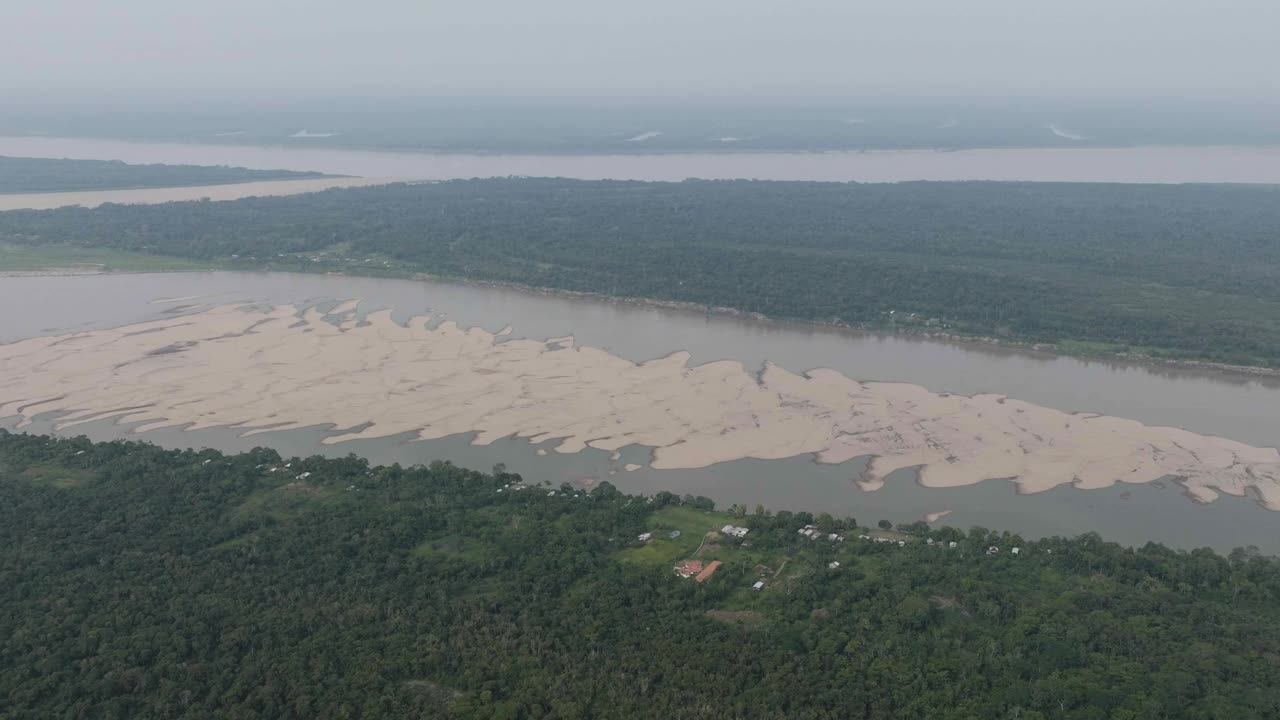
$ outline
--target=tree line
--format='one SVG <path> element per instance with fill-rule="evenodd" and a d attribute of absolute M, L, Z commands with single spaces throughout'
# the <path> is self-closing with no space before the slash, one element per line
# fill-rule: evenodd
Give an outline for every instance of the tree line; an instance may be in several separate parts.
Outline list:
<path fill-rule="evenodd" d="M 209 450 L 165 450 L 140 442 L 95 442 L 0 432 L 0 716 L 8 718 L 551 718 L 1070 718 L 1274 718 L 1280 714 L 1280 561 L 1243 548 L 1224 557 L 1206 549 L 1183 553 L 1153 544 L 1127 549 L 1090 535 L 1029 541 L 980 528 L 927 531 L 959 548 L 846 541 L 840 571 L 826 571 L 820 555 L 833 549 L 797 550 L 797 530 L 810 522 L 833 531 L 856 527 L 852 519 L 734 508 L 755 546 L 813 566 L 786 591 L 751 593 L 732 566 L 702 584 L 675 578 L 669 570 L 618 560 L 659 506 L 704 501 L 674 495 L 630 496 L 604 483 L 590 491 L 512 490 L 521 477 L 500 466 L 485 474 L 438 461 L 427 466 L 370 466 L 363 458 L 283 458 L 268 448 L 230 456 Z M 993 543 L 1018 543 L 1023 554 L 987 556 L 982 549 Z"/>
<path fill-rule="evenodd" d="M 0 155 L 0 193 L 36 193 L 212 185 L 255 181 L 322 177 L 322 173 L 279 170 L 255 170 L 241 167 L 150 164 L 129 164 L 119 161 L 7 157 Z"/>
<path fill-rule="evenodd" d="M 112 248 L 229 263 L 232 267 L 406 275 L 418 273 L 737 309 L 764 315 L 877 328 L 959 334 L 1055 345 L 1063 350 L 1280 367 L 1280 187 L 1188 184 L 1181 186 L 980 182 L 872 184 L 732 181 L 661 183 L 509 178 L 333 190 L 304 196 L 1 213 L 0 243 Z"/>

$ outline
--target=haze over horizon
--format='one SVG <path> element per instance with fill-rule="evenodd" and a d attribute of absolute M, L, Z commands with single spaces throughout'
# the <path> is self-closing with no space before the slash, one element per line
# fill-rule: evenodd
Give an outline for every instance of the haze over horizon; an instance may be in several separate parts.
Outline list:
<path fill-rule="evenodd" d="M 260 3 L 244 0 L 179 5 L 153 0 L 126 0 L 106 6 L 81 0 L 50 0 L 14 8 L 0 33 L 0 64 L 21 70 L 3 81 L 11 105 L 58 103 L 72 99 L 233 97 L 256 102 L 325 97 L 529 98 L 622 102 L 648 98 L 705 104 L 717 100 L 770 104 L 843 102 L 859 98 L 930 98 L 1078 100 L 1118 103 L 1199 98 L 1271 105 L 1280 94 L 1280 53 L 1271 36 L 1280 23 L 1280 3 L 1247 0 L 1212 5 L 1188 0 L 1134 0 L 1121 4 L 1099 0 L 1054 4 L 1007 0 L 974 0 L 961 5 L 941 0 L 907 0 L 890 4 L 831 0 L 715 0 L 610 4 L 577 0 L 555 0 L 534 4 L 503 0 L 487 3 L 394 1 L 371 7 L 329 1 Z"/>

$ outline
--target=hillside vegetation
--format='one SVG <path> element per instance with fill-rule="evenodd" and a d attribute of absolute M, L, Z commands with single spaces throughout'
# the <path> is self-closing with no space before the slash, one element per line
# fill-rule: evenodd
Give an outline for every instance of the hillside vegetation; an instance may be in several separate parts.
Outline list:
<path fill-rule="evenodd" d="M 705 498 L 624 496 L 606 483 L 594 489 L 527 487 L 501 466 L 489 475 L 438 462 L 428 467 L 371 467 L 360 458 L 283 460 L 271 449 L 230 456 L 211 451 L 168 451 L 140 443 L 60 440 L 0 432 L 0 716 L 7 718 L 689 718 L 1044 719 L 1275 718 L 1280 712 L 1280 562 L 1241 549 L 1224 558 L 1206 550 L 1179 553 L 1157 545 L 1127 550 L 1092 535 L 1027 542 L 1006 533 L 913 527 L 874 532 L 826 515 L 711 510 Z M 671 563 L 695 556 L 724 563 L 704 582 L 675 577 Z M 750 528 L 741 540 L 716 531 L 727 523 Z M 820 530 L 817 540 L 796 532 L 811 524 Z"/>
<path fill-rule="evenodd" d="M 0 242 L 132 250 L 206 261 L 234 259 L 241 267 L 445 276 L 725 307 L 777 317 L 1054 344 L 1064 351 L 1153 356 L 1280 368 L 1280 188 L 1265 186 L 1167 186 L 999 183 L 907 183 L 888 185 L 735 181 L 663 183 L 521 179 L 496 179 L 336 190 L 308 195 L 223 202 L 0 213 Z"/>

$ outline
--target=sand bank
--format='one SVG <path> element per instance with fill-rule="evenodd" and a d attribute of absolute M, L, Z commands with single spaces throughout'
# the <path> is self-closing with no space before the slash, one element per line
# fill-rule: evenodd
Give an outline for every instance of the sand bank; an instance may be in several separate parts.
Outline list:
<path fill-rule="evenodd" d="M 71 206 L 93 208 L 107 203 L 128 204 L 149 204 L 206 199 L 218 201 L 256 197 L 293 195 L 335 188 L 387 184 L 393 180 L 350 177 L 327 177 L 289 180 L 258 181 L 217 185 L 43 193 L 0 194 L 0 211 L 23 209 L 43 210 Z"/>
<path fill-rule="evenodd" d="M 1039 492 L 1065 483 L 1084 489 L 1178 477 L 1197 500 L 1212 501 L 1219 492 L 1252 497 L 1271 509 L 1280 511 L 1280 452 L 1167 427 L 1153 427 L 1117 417 L 1067 413 L 995 395 L 964 396 L 933 392 L 911 384 L 860 382 L 825 368 L 798 374 L 768 363 L 758 375 L 734 361 L 689 366 L 686 352 L 638 364 L 596 348 L 577 346 L 572 336 L 545 340 L 515 339 L 419 317 L 399 326 L 385 310 L 358 320 L 356 304 L 348 302 L 329 315 L 291 306 L 222 306 L 196 314 L 111 329 L 31 339 L 0 346 L 0 417 L 62 411 L 61 429 L 109 417 L 140 424 L 139 431 L 170 426 L 241 428 L 246 434 L 319 425 L 339 428 L 327 443 L 412 432 L 424 440 L 472 432 L 478 445 L 515 435 L 569 454 L 590 447 L 613 453 L 631 444 L 653 447 L 652 466 L 659 469 L 697 468 L 741 458 L 777 459 L 812 453 L 825 464 L 874 455 L 862 484 L 869 491 L 895 470 L 916 467 L 925 486 L 960 486 L 995 478 L 1012 478 L 1023 492 Z"/>

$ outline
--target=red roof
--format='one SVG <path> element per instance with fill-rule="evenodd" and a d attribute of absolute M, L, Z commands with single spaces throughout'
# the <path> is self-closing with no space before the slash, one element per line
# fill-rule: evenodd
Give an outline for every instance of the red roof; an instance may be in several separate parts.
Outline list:
<path fill-rule="evenodd" d="M 705 567 L 694 579 L 698 582 L 703 582 L 715 572 L 722 563 L 718 560 L 714 560 Z"/>

